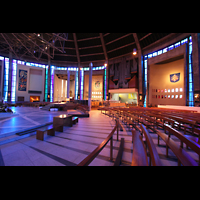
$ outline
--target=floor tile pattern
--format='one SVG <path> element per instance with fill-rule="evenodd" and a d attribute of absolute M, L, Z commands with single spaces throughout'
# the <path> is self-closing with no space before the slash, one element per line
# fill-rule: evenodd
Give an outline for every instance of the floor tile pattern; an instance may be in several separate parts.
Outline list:
<path fill-rule="evenodd" d="M 10 142 L 0 144 L 0 166 L 75 166 L 79 163 L 97 147 L 108 135 L 112 130 L 115 125 L 115 121 L 111 118 L 101 113 L 101 111 L 95 110 L 91 110 L 89 118 L 79 118 L 79 122 L 72 127 L 65 127 L 63 132 L 56 132 L 55 136 L 49 136 L 45 134 L 44 141 L 36 140 L 36 132 L 22 136 L 10 134 L 7 138 Z M 16 110 L 19 114 L 18 116 L 4 121 L 0 121 L 1 129 L 3 133 L 6 133 L 7 127 L 15 131 L 21 128 L 35 126 L 39 124 L 50 122 L 53 118 L 61 113 L 57 112 L 53 112 L 38 110 L 38 108 L 27 108 L 23 107 L 19 108 L 17 106 Z M 113 138 L 113 161 L 109 160 L 110 152 L 110 141 L 95 159 L 91 162 L 89 166 L 113 166 L 116 157 L 119 149 L 120 141 L 117 141 L 116 132 Z M 131 133 L 128 128 L 124 124 L 123 129 L 124 130 L 119 132 L 119 140 L 122 136 L 125 140 L 124 149 L 121 166 L 130 166 L 132 158 L 132 141 Z M 170 149 L 169 151 L 169 157 L 165 157 L 165 144 L 161 139 L 159 147 L 157 144 L 157 134 L 149 131 L 157 150 L 162 163 L 165 166 L 177 166 L 177 158 Z M 196 160 L 198 160 L 198 155 L 189 150 L 186 151 Z M 181 143 L 173 136 L 172 137 L 177 143 Z M 2 133 L 0 140 L 6 139 L 4 138 Z"/>

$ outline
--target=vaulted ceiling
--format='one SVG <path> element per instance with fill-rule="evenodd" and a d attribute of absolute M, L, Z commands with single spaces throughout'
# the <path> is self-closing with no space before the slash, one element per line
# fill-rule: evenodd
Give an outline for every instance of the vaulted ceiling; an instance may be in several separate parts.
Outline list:
<path fill-rule="evenodd" d="M 27 59 L 31 59 L 31 61 L 43 61 L 47 60 L 50 56 L 52 63 L 58 61 L 62 63 L 73 63 L 79 65 L 86 63 L 102 61 L 109 60 L 125 55 L 131 54 L 133 52 L 133 48 L 138 48 L 138 44 L 142 50 L 164 37 L 171 33 L 135 33 L 137 34 L 129 33 L 0 33 L 0 55 L 9 55 L 9 51 L 12 52 L 13 58 L 23 60 Z"/>

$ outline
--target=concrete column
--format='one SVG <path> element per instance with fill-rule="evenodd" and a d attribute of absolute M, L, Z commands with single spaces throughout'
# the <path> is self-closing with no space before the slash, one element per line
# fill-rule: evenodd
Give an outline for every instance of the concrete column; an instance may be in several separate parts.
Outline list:
<path fill-rule="evenodd" d="M 89 90 L 88 95 L 88 102 L 89 110 L 91 110 L 91 104 L 92 90 L 92 71 L 93 65 L 91 62 L 90 64 L 89 79 L 89 88 L 88 92 Z"/>
<path fill-rule="evenodd" d="M 71 97 L 70 96 L 69 91 L 70 93 L 70 71 L 68 69 L 67 78 L 67 98 Z"/>

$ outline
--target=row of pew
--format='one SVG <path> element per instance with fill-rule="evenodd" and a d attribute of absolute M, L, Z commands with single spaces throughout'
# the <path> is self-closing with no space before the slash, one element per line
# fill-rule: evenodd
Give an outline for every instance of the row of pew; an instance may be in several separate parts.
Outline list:
<path fill-rule="evenodd" d="M 132 108 L 114 107 L 104 107 L 98 109 L 102 112 L 112 117 L 119 119 L 131 129 L 132 133 L 133 150 L 132 165 L 141 166 L 149 165 L 158 166 L 162 165 L 154 144 L 152 140 L 148 130 L 150 129 L 157 134 L 158 141 L 158 145 L 160 145 L 160 138 L 164 141 L 166 145 L 166 157 L 168 157 L 168 149 L 170 148 L 178 159 L 178 165 L 189 166 L 196 166 L 200 165 L 200 113 L 185 111 L 169 109 L 165 109 L 136 107 Z M 183 148 L 183 144 L 185 144 L 186 148 L 198 154 L 199 160 L 194 160 L 185 148 Z M 180 142 L 180 144 L 176 142 L 172 139 L 171 135 L 174 135 Z M 147 161 L 147 154 L 149 157 L 149 164 Z"/>

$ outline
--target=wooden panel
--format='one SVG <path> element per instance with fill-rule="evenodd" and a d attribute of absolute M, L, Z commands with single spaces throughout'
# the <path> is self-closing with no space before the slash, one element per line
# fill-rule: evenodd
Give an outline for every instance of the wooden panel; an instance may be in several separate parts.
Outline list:
<path fill-rule="evenodd" d="M 132 79 L 128 82 L 128 87 L 131 88 L 138 88 L 138 82 L 137 77 L 135 74 Z"/>

